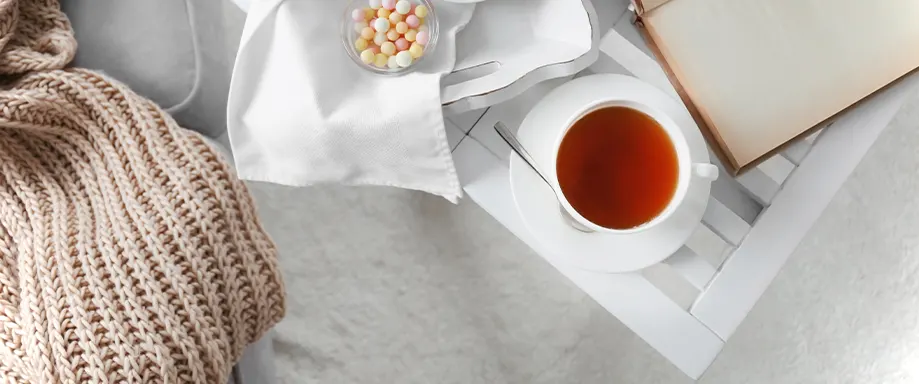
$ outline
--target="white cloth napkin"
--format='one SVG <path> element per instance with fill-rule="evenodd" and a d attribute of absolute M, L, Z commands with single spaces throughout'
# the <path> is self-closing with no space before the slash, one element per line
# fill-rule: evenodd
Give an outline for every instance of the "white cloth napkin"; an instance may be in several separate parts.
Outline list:
<path fill-rule="evenodd" d="M 376 75 L 358 67 L 345 53 L 340 38 L 340 23 L 349 0 L 257 0 L 250 7 L 234 69 L 228 105 L 228 131 L 238 172 L 241 178 L 297 186 L 327 183 L 384 185 L 426 191 L 456 202 L 462 195 L 445 132 L 440 99 L 440 78 L 452 70 L 455 62 L 455 35 L 471 18 L 474 6 L 434 0 L 440 28 L 437 45 L 415 72 L 398 77 Z"/>

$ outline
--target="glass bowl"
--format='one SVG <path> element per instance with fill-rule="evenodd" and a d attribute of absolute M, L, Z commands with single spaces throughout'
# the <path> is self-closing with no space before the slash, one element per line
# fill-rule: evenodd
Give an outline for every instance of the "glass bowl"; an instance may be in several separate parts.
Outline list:
<path fill-rule="evenodd" d="M 356 41 L 360 37 L 360 32 L 356 26 L 358 22 L 353 19 L 353 11 L 370 7 L 370 0 L 351 0 L 346 8 L 341 21 L 340 32 L 342 45 L 348 55 L 356 65 L 363 69 L 377 74 L 393 76 L 403 75 L 414 71 L 425 58 L 433 53 L 436 48 L 439 32 L 439 26 L 436 11 L 431 1 L 427 0 L 406 0 L 414 6 L 423 5 L 428 9 L 428 13 L 419 29 L 427 27 L 429 35 L 429 42 L 424 47 L 423 55 L 415 60 L 407 67 L 389 68 L 388 66 L 378 67 L 372 62 L 368 64 L 363 62 L 361 58 L 361 53 L 356 46 Z M 372 25 L 377 15 L 373 15 L 373 19 L 364 22 Z M 371 38 L 369 47 L 377 46 Z M 395 24 L 390 27 L 395 29 Z"/>

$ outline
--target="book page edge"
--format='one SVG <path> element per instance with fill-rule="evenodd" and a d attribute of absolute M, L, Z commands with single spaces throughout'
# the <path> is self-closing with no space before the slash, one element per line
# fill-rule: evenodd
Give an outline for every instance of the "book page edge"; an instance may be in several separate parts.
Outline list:
<path fill-rule="evenodd" d="M 804 130 L 761 155 L 743 164 L 739 164 L 722 138 L 716 127 L 708 117 L 703 108 L 694 103 L 689 90 L 683 87 L 680 81 L 679 68 L 676 64 L 667 59 L 666 48 L 663 44 L 658 45 L 658 39 L 651 24 L 646 16 L 638 16 L 636 23 L 641 34 L 656 57 L 659 63 L 708 142 L 712 150 L 720 159 L 728 172 L 734 176 L 740 175 L 779 153 L 793 143 L 810 135 L 851 109 L 857 107 L 873 96 L 894 85 L 909 75 L 919 72 L 919 65 L 896 77 L 887 83 L 861 97 L 855 102 L 846 106 L 812 126 Z"/>

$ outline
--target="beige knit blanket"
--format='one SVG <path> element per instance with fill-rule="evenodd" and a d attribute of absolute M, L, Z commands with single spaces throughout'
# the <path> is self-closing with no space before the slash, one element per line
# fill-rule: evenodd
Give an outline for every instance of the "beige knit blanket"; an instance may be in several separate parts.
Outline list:
<path fill-rule="evenodd" d="M 0 73 L 6 84 L 0 92 L 0 382 L 5 383 L 225 383 L 232 367 L 246 345 L 260 337 L 284 315 L 284 297 L 273 243 L 261 228 L 249 193 L 220 155 L 194 133 L 181 128 L 155 104 L 105 76 L 83 69 L 62 69 L 72 58 L 77 47 L 68 21 L 54 0 L 0 0 Z"/>

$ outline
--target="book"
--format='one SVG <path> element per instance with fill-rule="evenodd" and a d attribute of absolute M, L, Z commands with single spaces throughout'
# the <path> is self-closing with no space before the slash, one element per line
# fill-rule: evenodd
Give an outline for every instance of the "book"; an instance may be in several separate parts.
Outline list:
<path fill-rule="evenodd" d="M 919 0 L 633 0 L 637 24 L 712 147 L 729 171 L 736 174 L 753 167 L 797 138 L 804 137 L 831 118 L 919 67 Z"/>

